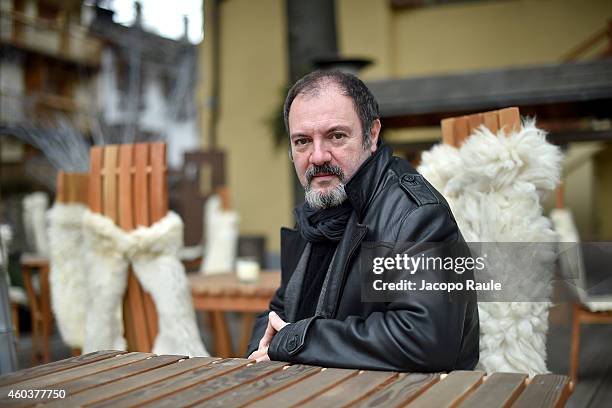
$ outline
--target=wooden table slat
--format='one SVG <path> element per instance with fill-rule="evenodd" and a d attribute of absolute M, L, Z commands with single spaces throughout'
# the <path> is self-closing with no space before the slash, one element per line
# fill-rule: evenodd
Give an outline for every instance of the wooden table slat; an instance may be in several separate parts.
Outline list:
<path fill-rule="evenodd" d="M 437 383 L 432 386 L 420 396 L 410 403 L 410 407 L 454 407 L 460 404 L 467 396 L 467 395 L 482 383 L 484 372 L 476 371 L 454 371 Z"/>
<path fill-rule="evenodd" d="M 264 397 L 313 375 L 320 371 L 321 367 L 317 367 L 302 365 L 285 366 L 283 369 L 259 380 L 247 384 L 239 389 L 236 388 L 211 399 L 208 399 L 195 407 L 201 406 L 212 407 L 243 406 L 259 398 Z"/>
<path fill-rule="evenodd" d="M 570 392 L 569 386 L 570 380 L 567 376 L 551 374 L 536 375 L 529 383 L 525 390 L 521 394 L 512 407 L 558 407 L 563 405 L 569 396 Z"/>
<path fill-rule="evenodd" d="M 49 374 L 92 363 L 98 361 L 114 357 L 115 356 L 127 353 L 124 351 L 114 351 L 99 351 L 58 361 L 51 363 L 22 370 L 0 376 L 0 388 L 11 384 L 14 384 Z"/>
<path fill-rule="evenodd" d="M 170 395 L 181 395 L 197 385 L 219 377 L 234 371 L 239 370 L 253 361 L 240 359 L 225 359 L 211 363 L 211 364 L 183 374 L 171 377 L 153 384 L 143 384 L 143 386 L 130 392 L 104 401 L 92 406 L 99 407 L 132 406 L 146 403 L 161 399 Z"/>
<path fill-rule="evenodd" d="M 428 374 L 414 373 L 412 374 L 400 373 L 396 380 L 356 404 L 355 407 L 369 408 L 374 407 L 396 407 L 403 406 L 416 398 L 434 384 L 438 382 L 440 378 L 440 374 Z"/>
<path fill-rule="evenodd" d="M 526 374 L 506 373 L 494 373 L 485 378 L 487 380 L 465 399 L 461 405 L 463 407 L 501 408 L 510 407 L 524 389 L 527 376 Z"/>
<path fill-rule="evenodd" d="M 268 361 L 246 366 L 244 366 L 240 369 L 218 377 L 212 378 L 205 382 L 200 382 L 196 385 L 153 402 L 147 405 L 148 408 L 159 407 L 171 407 L 192 405 L 217 396 L 223 393 L 228 392 L 237 387 L 260 379 L 282 369 L 288 363 L 274 362 Z M 248 362 L 251 360 L 233 359 L 237 361 Z"/>
<path fill-rule="evenodd" d="M 197 357 L 181 361 L 150 371 L 134 375 L 121 380 L 99 386 L 74 395 L 68 395 L 68 399 L 58 400 L 50 404 L 46 404 L 45 407 L 72 407 L 88 405 L 106 400 L 138 389 L 146 386 L 150 386 L 160 381 L 193 371 L 211 364 L 220 359 L 205 357 Z"/>
<path fill-rule="evenodd" d="M 358 370 L 341 369 L 331 368 L 326 368 L 321 371 L 303 380 L 255 402 L 248 408 L 285 407 L 294 405 L 320 394 L 353 376 L 357 375 Z"/>
<path fill-rule="evenodd" d="M 394 372 L 372 371 L 360 371 L 358 374 L 341 383 L 335 387 L 329 389 L 323 393 L 304 403 L 300 403 L 300 407 L 312 407 L 312 408 L 324 406 L 337 407 L 341 407 L 353 404 L 364 398 L 381 386 L 393 380 L 399 374 Z"/>
<path fill-rule="evenodd" d="M 171 355 L 162 355 L 149 358 L 130 364 L 121 366 L 99 373 L 94 376 L 87 376 L 51 387 L 51 389 L 64 389 L 68 395 L 74 395 L 85 390 L 123 379 L 134 375 L 149 371 L 175 363 L 180 360 L 186 358 L 185 356 Z"/>
<path fill-rule="evenodd" d="M 53 373 L 47 374 L 43 376 L 34 378 L 15 384 L 0 388 L 0 397 L 6 396 L 10 389 L 47 389 L 52 386 L 97 373 L 145 359 L 154 354 L 148 353 L 126 353 L 107 359 Z"/>

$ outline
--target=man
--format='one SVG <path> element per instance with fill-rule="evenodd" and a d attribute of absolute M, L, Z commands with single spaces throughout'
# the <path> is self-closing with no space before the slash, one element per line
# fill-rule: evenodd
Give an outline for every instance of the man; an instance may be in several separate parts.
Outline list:
<path fill-rule="evenodd" d="M 447 203 L 406 161 L 392 157 L 392 150 L 379 138 L 381 127 L 377 102 L 364 84 L 354 76 L 336 71 L 317 71 L 302 78 L 289 91 L 284 107 L 285 124 L 290 138 L 290 153 L 299 179 L 305 190 L 305 203 L 296 209 L 298 229 L 281 229 L 281 285 L 271 302 L 269 312 L 260 315 L 256 321 L 248 354 L 259 362 L 268 359 L 331 367 L 422 372 L 474 368 L 478 360 L 479 323 L 475 297 L 469 295 L 467 301 L 451 301 L 447 295 L 426 294 L 416 295 L 392 302 L 362 302 L 359 264 L 356 260 L 363 242 L 461 242 L 462 238 Z"/>

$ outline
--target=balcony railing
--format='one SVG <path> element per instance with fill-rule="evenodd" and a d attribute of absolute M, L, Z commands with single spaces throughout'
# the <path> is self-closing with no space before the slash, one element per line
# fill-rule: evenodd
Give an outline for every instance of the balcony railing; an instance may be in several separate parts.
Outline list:
<path fill-rule="evenodd" d="M 3 10 L 0 14 L 0 42 L 22 49 L 43 54 L 89 66 L 99 67 L 102 42 L 88 33 L 86 27 L 66 22 L 55 22 L 27 16 L 21 12 Z"/>
<path fill-rule="evenodd" d="M 0 89 L 0 128 L 3 126 L 24 126 L 43 123 L 47 120 L 62 119 L 68 120 L 80 131 L 87 132 L 92 120 L 96 120 L 98 115 L 92 106 L 82 104 L 71 98 L 40 92 L 28 95 L 24 95 L 16 92 L 5 89 Z"/>

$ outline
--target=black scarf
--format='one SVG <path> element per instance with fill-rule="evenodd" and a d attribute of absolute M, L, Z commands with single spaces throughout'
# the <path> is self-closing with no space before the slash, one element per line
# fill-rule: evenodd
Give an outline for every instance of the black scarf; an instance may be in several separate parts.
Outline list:
<path fill-rule="evenodd" d="M 351 214 L 352 208 L 348 200 L 338 206 L 319 210 L 311 208 L 306 202 L 301 206 L 296 208 L 295 212 L 299 226 L 300 233 L 308 242 L 319 242 L 330 241 L 339 242 L 343 235 L 346 225 Z"/>

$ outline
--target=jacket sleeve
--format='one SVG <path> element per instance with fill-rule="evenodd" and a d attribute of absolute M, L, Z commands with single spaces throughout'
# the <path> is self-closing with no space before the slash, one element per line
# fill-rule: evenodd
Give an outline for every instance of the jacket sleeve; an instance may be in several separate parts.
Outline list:
<path fill-rule="evenodd" d="M 268 310 L 258 315 L 255 321 L 252 332 L 251 339 L 247 348 L 247 352 L 245 357 L 248 357 L 250 354 L 258 349 L 259 343 L 265 332 L 268 321 L 268 314 L 272 311 L 274 311 L 285 321 L 284 304 L 284 285 L 282 285 L 276 292 L 272 299 Z"/>
<path fill-rule="evenodd" d="M 276 360 L 332 367 L 398 371 L 412 371 L 423 372 L 454 370 L 463 348 L 464 324 L 467 308 L 475 306 L 475 300 L 463 303 L 449 300 L 447 293 L 415 292 L 402 302 L 388 302 L 385 312 L 375 312 L 366 317 L 350 316 L 343 320 L 315 317 L 298 321 L 283 328 L 272 340 L 268 353 L 271 359 Z M 427 204 L 416 209 L 404 217 L 397 241 L 408 242 L 454 242 L 460 238 L 457 226 L 448 208 L 442 204 Z M 476 318 L 476 327 L 470 329 L 472 354 L 474 358 L 467 365 L 475 366 L 478 360 L 478 327 Z"/>

